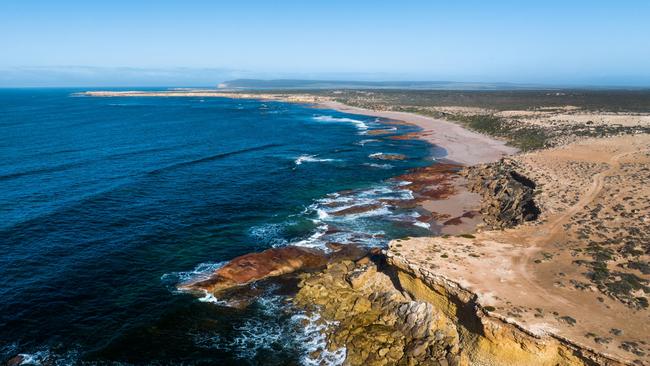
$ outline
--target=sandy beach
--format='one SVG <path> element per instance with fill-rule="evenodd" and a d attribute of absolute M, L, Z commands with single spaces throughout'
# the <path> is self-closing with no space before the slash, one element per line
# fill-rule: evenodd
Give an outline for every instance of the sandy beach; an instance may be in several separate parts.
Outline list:
<path fill-rule="evenodd" d="M 325 101 L 318 104 L 324 108 L 334 109 L 346 113 L 366 115 L 396 120 L 416 125 L 424 130 L 417 135 L 424 140 L 447 150 L 447 159 L 463 165 L 471 165 L 496 161 L 506 155 L 515 154 L 518 150 L 513 147 L 507 146 L 505 142 L 497 140 L 491 137 L 471 131 L 457 124 L 441 119 L 437 119 L 406 112 L 384 111 L 376 111 L 350 106 L 334 101 Z"/>
<path fill-rule="evenodd" d="M 505 156 L 517 153 L 519 149 L 506 145 L 505 141 L 469 130 L 453 122 L 407 112 L 379 111 L 351 106 L 329 99 L 307 94 L 294 94 L 290 95 L 267 93 L 260 94 L 223 92 L 204 90 L 188 90 L 174 91 L 91 91 L 80 94 L 84 96 L 101 97 L 218 97 L 227 98 L 269 100 L 312 105 L 317 108 L 336 110 L 345 113 L 377 117 L 418 126 L 422 130 L 407 137 L 418 138 L 446 150 L 447 154 L 444 159 L 450 163 L 465 166 L 494 162 Z M 428 184 L 426 174 L 409 177 L 409 181 L 425 179 L 409 187 L 419 196 L 418 205 L 427 212 L 428 221 L 422 221 L 435 231 L 444 234 L 459 234 L 474 231 L 482 216 L 467 216 L 468 213 L 477 212 L 480 206 L 480 197 L 476 194 L 468 191 L 463 178 L 454 173 L 443 173 L 448 175 L 449 190 L 455 192 L 444 197 L 429 197 L 425 192 L 438 190 L 437 184 Z"/>
<path fill-rule="evenodd" d="M 417 126 L 423 130 L 411 135 L 402 137 L 421 139 L 431 144 L 445 149 L 447 153 L 444 159 L 453 164 L 465 166 L 494 162 L 505 156 L 517 153 L 519 149 L 506 145 L 505 141 L 470 130 L 458 124 L 442 119 L 425 116 L 407 112 L 387 111 L 380 111 L 351 106 L 330 99 L 308 94 L 245 93 L 204 90 L 172 90 L 170 91 L 91 91 L 78 94 L 83 96 L 106 97 L 207 97 L 268 100 L 312 105 L 316 108 L 331 109 L 345 113 L 377 117 Z M 425 180 L 414 184 L 409 189 L 414 189 L 419 196 L 418 205 L 428 213 L 429 221 L 422 221 L 441 234 L 458 234 L 474 231 L 482 216 L 467 216 L 467 213 L 479 211 L 480 198 L 477 194 L 467 191 L 464 179 L 456 174 L 445 173 L 449 184 L 448 189 L 455 193 L 446 195 L 444 198 L 427 196 L 426 191 L 438 190 L 437 184 L 427 184 L 427 174 L 409 177 L 409 181 Z"/>
<path fill-rule="evenodd" d="M 471 305 L 475 311 L 470 318 L 493 331 L 492 335 L 472 341 L 461 340 L 470 351 L 461 356 L 488 364 L 513 359 L 520 363 L 542 362 L 578 365 L 587 359 L 608 364 L 620 364 L 635 359 L 647 359 L 645 347 L 647 311 L 642 309 L 645 303 L 640 290 L 626 291 L 627 281 L 646 283 L 647 275 L 636 270 L 640 265 L 625 252 L 634 249 L 614 247 L 622 256 L 608 263 L 592 261 L 593 252 L 613 245 L 600 239 L 620 236 L 620 223 L 627 221 L 626 227 L 647 221 L 647 208 L 630 197 L 648 197 L 638 178 L 646 171 L 648 135 L 586 140 L 557 148 L 516 155 L 517 149 L 496 138 L 471 131 L 453 122 L 406 112 L 375 110 L 351 106 L 320 96 L 304 94 L 286 95 L 197 91 L 167 92 L 91 92 L 84 95 L 97 96 L 219 97 L 268 100 L 306 104 L 347 113 L 383 118 L 420 127 L 421 131 L 394 139 L 418 138 L 445 149 L 448 164 L 442 163 L 414 170 L 398 178 L 411 183 L 406 187 L 414 193 L 413 203 L 428 213 L 417 219 L 441 235 L 392 241 L 386 253 L 389 263 L 399 271 L 400 284 L 418 301 L 436 302 L 437 297 Z M 542 216 L 531 222 L 494 230 L 480 223 L 490 215 L 483 209 L 487 199 L 467 186 L 472 177 L 457 173 L 460 165 L 468 167 L 462 170 L 485 169 L 484 162 L 502 165 L 508 161 L 515 162 L 518 172 L 509 178 L 521 176 L 538 184 L 534 202 L 542 208 Z M 514 190 L 508 190 L 504 196 L 489 198 L 498 206 L 500 200 L 510 200 L 500 209 L 507 210 L 520 198 Z M 500 178 L 485 170 L 477 176 L 488 181 L 483 186 L 489 194 L 499 190 L 489 184 Z M 592 283 L 588 282 L 590 265 L 609 276 Z M 465 319 L 451 312 L 446 315 L 462 329 Z M 528 348 L 543 350 L 546 360 L 540 361 Z M 627 233 L 630 240 L 638 240 L 638 232 Z M 602 209 L 606 214 L 602 220 L 594 219 Z M 376 280 L 376 275 L 369 275 L 368 284 Z M 385 283 L 372 293 L 386 290 Z M 580 357 L 568 356 L 568 352 L 578 352 Z M 590 220 L 585 213 L 593 205 Z M 604 226 L 616 216 L 611 228 Z M 500 344 L 496 349 L 488 344 Z"/>
<path fill-rule="evenodd" d="M 462 165 L 471 165 L 496 161 L 503 156 L 515 154 L 518 150 L 495 138 L 472 131 L 452 122 L 406 112 L 384 111 L 378 111 L 351 106 L 325 98 L 304 94 L 291 95 L 275 94 L 240 93 L 205 90 L 179 91 L 90 91 L 77 94 L 82 96 L 103 97 L 211 97 L 270 100 L 297 103 L 313 104 L 321 108 L 332 109 L 347 113 L 371 116 L 390 119 L 416 125 L 423 130 L 416 136 L 447 150 L 446 159 Z"/>

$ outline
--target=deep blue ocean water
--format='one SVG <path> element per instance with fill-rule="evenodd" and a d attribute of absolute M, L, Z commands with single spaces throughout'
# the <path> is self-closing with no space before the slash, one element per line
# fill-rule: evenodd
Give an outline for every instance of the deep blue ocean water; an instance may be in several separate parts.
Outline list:
<path fill-rule="evenodd" d="M 323 248 L 327 241 L 381 246 L 394 237 L 422 233 L 425 229 L 409 224 L 413 214 L 385 207 L 362 214 L 339 217 L 328 214 L 329 203 L 369 204 L 384 198 L 398 198 L 410 195 L 390 178 L 418 166 L 431 164 L 431 156 L 443 154 L 420 140 L 399 141 L 366 133 L 375 128 L 394 128 L 394 135 L 415 131 L 415 127 L 393 124 L 378 119 L 286 103 L 218 98 L 98 98 L 73 96 L 75 90 L 53 89 L 0 90 L 0 363 L 21 352 L 35 363 L 48 364 L 90 363 L 111 364 L 301 364 L 316 335 L 295 325 L 296 314 L 286 311 L 282 292 L 274 284 L 262 289 L 263 295 L 248 308 L 240 309 L 175 291 L 176 283 L 204 274 L 236 256 L 274 246 L 292 244 Z M 369 157 L 378 152 L 407 154 L 408 160 L 386 162 Z"/>

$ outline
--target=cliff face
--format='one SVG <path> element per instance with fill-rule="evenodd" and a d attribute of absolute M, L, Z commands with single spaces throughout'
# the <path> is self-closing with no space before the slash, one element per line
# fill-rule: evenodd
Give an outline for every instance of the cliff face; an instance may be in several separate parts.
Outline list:
<path fill-rule="evenodd" d="M 460 366 L 479 365 L 537 365 L 542 366 L 623 365 L 617 361 L 577 345 L 566 339 L 544 333 L 536 334 L 495 314 L 479 303 L 475 294 L 456 283 L 425 268 L 421 268 L 389 250 L 386 256 L 377 255 L 363 258 L 355 262 L 347 260 L 330 264 L 323 272 L 302 274 L 300 289 L 294 300 L 294 305 L 317 313 L 328 326 L 324 331 L 328 341 L 326 350 L 317 351 L 310 355 L 315 364 L 320 362 L 321 353 L 345 350 L 345 365 L 456 365 Z"/>
<path fill-rule="evenodd" d="M 382 266 L 366 257 L 356 262 L 346 261 L 330 264 L 326 270 L 321 273 L 304 274 L 300 285 L 300 290 L 294 300 L 296 305 L 319 314 L 325 321 L 333 325 L 325 330 L 328 343 L 327 349 L 332 351 L 345 349 L 345 365 L 460 365 L 459 338 L 456 326 L 443 312 L 424 300 L 413 299 L 399 291 L 395 285 L 396 276 L 386 267 L 384 272 L 378 268 Z M 321 351 L 311 355 L 315 365 L 321 363 Z M 375 261 L 382 262 L 382 256 L 374 256 Z"/>
<path fill-rule="evenodd" d="M 468 180 L 468 188 L 482 196 L 481 211 L 486 226 L 493 229 L 500 229 L 513 227 L 527 221 L 536 220 L 541 212 L 534 201 L 535 183 L 518 172 L 516 164 L 510 160 L 503 159 L 495 163 L 478 165 L 466 168 L 460 174 Z"/>
<path fill-rule="evenodd" d="M 459 350 L 457 358 L 459 365 L 559 365 L 563 366 L 578 365 L 622 365 L 626 364 L 599 354 L 589 349 L 576 345 L 569 340 L 546 334 L 535 334 L 512 323 L 508 319 L 489 315 L 489 307 L 484 308 L 477 301 L 477 296 L 459 284 L 424 268 L 420 268 L 399 256 L 394 256 L 389 250 L 387 262 L 396 272 L 400 288 L 411 297 L 431 304 L 436 311 L 441 312 L 456 328 L 458 336 L 456 346 Z"/>

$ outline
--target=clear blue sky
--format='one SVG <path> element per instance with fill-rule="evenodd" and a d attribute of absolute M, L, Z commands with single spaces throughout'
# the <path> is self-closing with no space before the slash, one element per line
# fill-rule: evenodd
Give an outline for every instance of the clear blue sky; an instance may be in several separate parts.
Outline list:
<path fill-rule="evenodd" d="M 155 80 L 168 85 L 209 85 L 233 77 L 289 77 L 337 79 L 495 81 L 559 84 L 593 84 L 650 86 L 650 0 L 597 1 L 407 1 L 359 1 L 317 0 L 289 1 L 117 0 L 96 1 L 86 0 L 1 0 L 0 8 L 0 85 L 34 85 L 38 83 L 96 85 L 116 83 L 148 85 Z"/>

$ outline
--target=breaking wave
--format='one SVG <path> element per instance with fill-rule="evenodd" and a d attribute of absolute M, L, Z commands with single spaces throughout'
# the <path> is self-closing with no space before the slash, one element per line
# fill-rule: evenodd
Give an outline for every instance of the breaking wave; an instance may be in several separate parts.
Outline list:
<path fill-rule="evenodd" d="M 302 163 L 311 162 L 327 162 L 336 161 L 336 159 L 324 158 L 319 158 L 315 155 L 311 155 L 303 154 L 305 155 L 301 155 L 294 160 L 295 165 L 301 165 Z"/>
<path fill-rule="evenodd" d="M 258 360 L 281 351 L 288 352 L 299 350 L 298 358 L 303 365 L 342 365 L 346 356 L 346 348 L 328 350 L 326 330 L 337 323 L 323 320 L 318 313 L 308 315 L 303 312 L 298 312 L 286 303 L 286 297 L 277 295 L 268 294 L 259 298 L 254 305 L 258 312 L 256 316 L 245 320 L 233 327 L 234 334 L 227 334 L 212 332 L 190 334 L 195 345 L 201 348 L 223 350 L 231 352 L 238 358 L 245 360 Z"/>
<path fill-rule="evenodd" d="M 167 273 L 161 276 L 161 281 L 168 286 L 172 286 L 175 291 L 178 284 L 179 284 L 204 280 L 209 278 L 212 273 L 220 268 L 228 262 L 226 261 L 219 262 L 211 263 L 207 262 L 198 264 L 193 270 Z"/>
<path fill-rule="evenodd" d="M 355 125 L 359 130 L 366 130 L 368 129 L 368 125 L 364 122 L 363 121 L 350 118 L 339 117 L 335 117 L 327 115 L 323 115 L 319 116 L 314 116 L 313 119 L 317 121 L 324 122 L 338 122 L 351 123 Z"/>
<path fill-rule="evenodd" d="M 386 164 L 368 163 L 364 163 L 364 165 L 375 168 L 382 169 L 389 169 L 394 168 L 394 166 L 390 164 Z"/>

